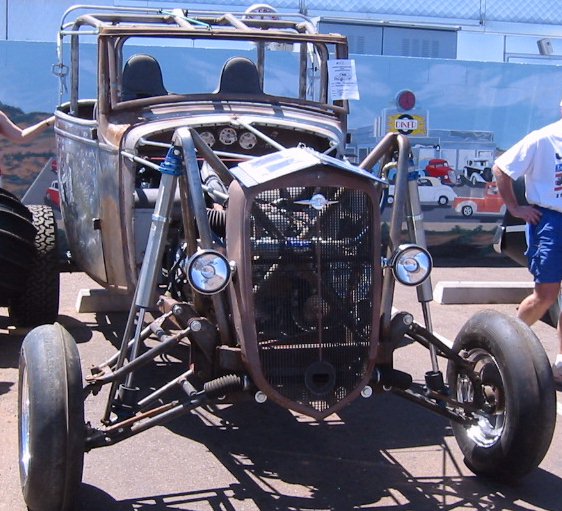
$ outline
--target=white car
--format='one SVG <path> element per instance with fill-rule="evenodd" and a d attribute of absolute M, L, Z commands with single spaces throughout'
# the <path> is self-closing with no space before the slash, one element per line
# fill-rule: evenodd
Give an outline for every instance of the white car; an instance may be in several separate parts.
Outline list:
<path fill-rule="evenodd" d="M 431 177 L 420 177 L 417 181 L 420 200 L 421 204 L 425 205 L 442 206 L 446 206 L 455 199 L 457 195 L 450 186 L 442 184 L 439 178 Z M 394 201 L 394 185 L 390 185 L 387 200 L 387 204 L 392 204 Z"/>

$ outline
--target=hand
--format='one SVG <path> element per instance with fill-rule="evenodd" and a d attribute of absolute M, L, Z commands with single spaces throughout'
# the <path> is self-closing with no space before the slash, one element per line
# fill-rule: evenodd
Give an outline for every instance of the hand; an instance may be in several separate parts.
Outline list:
<path fill-rule="evenodd" d="M 533 206 L 529 205 L 519 205 L 508 209 L 509 211 L 514 217 L 522 219 L 527 223 L 534 224 L 538 223 L 542 215 L 541 211 Z"/>

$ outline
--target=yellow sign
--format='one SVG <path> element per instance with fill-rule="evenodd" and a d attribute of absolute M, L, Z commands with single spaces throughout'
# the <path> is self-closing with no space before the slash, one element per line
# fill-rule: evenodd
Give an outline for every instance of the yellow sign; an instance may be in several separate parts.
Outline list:
<path fill-rule="evenodd" d="M 415 136 L 427 136 L 427 129 L 426 116 L 417 114 L 400 112 L 402 113 L 394 113 L 386 116 L 386 127 L 388 132 L 398 132 L 406 135 Z"/>

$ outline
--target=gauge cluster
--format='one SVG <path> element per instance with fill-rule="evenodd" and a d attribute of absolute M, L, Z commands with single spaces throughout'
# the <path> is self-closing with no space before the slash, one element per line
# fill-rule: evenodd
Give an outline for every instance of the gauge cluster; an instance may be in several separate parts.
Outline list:
<path fill-rule="evenodd" d="M 202 127 L 198 129 L 198 133 L 208 146 L 215 151 L 222 151 L 234 153 L 257 155 L 261 155 L 271 151 L 273 147 L 254 133 L 244 128 L 235 127 L 227 125 L 217 126 Z M 293 147 L 300 143 L 308 146 L 321 148 L 323 140 L 327 150 L 328 146 L 325 140 L 311 133 L 301 132 L 296 132 L 293 130 L 281 130 L 278 128 L 261 127 L 256 127 L 269 138 L 274 140 L 284 147 Z"/>
<path fill-rule="evenodd" d="M 198 131 L 201 137 L 209 147 L 215 150 L 221 150 L 246 153 L 255 149 L 259 150 L 260 148 L 264 150 L 270 145 L 262 141 L 253 133 L 245 129 L 239 129 L 229 126 L 216 126 L 218 127 L 202 128 Z"/>

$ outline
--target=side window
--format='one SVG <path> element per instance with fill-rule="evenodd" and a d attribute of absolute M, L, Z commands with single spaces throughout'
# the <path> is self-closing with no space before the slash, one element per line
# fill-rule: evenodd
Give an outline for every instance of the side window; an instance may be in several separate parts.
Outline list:
<path fill-rule="evenodd" d="M 63 66 L 58 66 L 55 70 L 59 78 L 59 104 L 67 104 L 67 113 L 80 119 L 93 120 L 95 113 L 95 107 L 97 100 L 97 75 L 98 65 L 97 46 L 94 39 L 89 36 L 81 36 L 78 48 L 78 66 L 73 66 L 71 60 L 71 48 L 70 39 L 66 39 L 62 46 Z M 77 69 L 77 74 L 73 75 L 73 69 Z M 77 90 L 74 84 L 78 84 Z"/>

